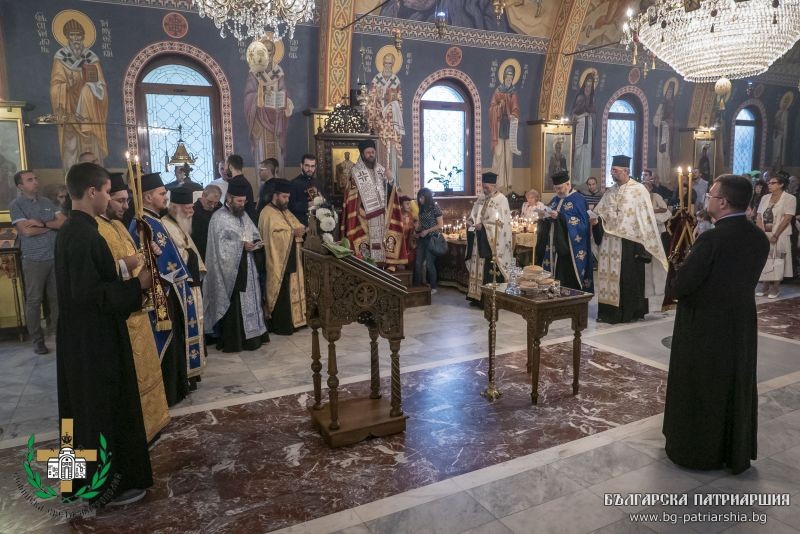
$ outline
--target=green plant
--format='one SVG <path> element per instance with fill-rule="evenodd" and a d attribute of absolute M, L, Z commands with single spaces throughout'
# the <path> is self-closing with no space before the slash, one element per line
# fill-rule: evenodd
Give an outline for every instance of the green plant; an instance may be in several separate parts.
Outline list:
<path fill-rule="evenodd" d="M 430 171 L 431 178 L 426 183 L 430 183 L 434 181 L 441 183 L 445 190 L 451 189 L 450 185 L 455 178 L 464 171 L 462 169 L 455 165 L 448 167 L 443 167 L 441 159 L 438 162 L 438 169 Z M 435 157 L 433 157 L 433 162 L 437 161 Z"/>

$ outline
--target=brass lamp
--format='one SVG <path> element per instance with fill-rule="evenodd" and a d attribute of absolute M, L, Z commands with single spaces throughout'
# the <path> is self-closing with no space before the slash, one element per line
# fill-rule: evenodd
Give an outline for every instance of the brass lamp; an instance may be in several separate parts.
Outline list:
<path fill-rule="evenodd" d="M 181 165 L 188 164 L 190 165 L 195 163 L 195 158 L 189 153 L 185 146 L 182 136 L 182 125 L 179 125 L 179 138 L 177 147 L 169 163 L 171 165 Z"/>

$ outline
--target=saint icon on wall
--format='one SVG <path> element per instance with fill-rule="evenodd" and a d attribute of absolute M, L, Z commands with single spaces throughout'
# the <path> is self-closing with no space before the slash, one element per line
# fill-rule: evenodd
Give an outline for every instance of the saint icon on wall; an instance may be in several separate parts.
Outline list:
<path fill-rule="evenodd" d="M 509 58 L 502 62 L 498 71 L 498 78 L 500 82 L 493 95 L 489 108 L 492 158 L 492 171 L 498 175 L 497 184 L 499 188 L 510 188 L 513 176 L 513 155 L 522 155 L 517 144 L 520 113 L 517 86 L 521 73 L 520 62 L 513 58 Z"/>
<path fill-rule="evenodd" d="M 397 170 L 402 162 L 402 140 L 405 133 L 403 117 L 403 103 L 401 83 L 397 75 L 403 63 L 403 57 L 393 45 L 384 45 L 375 56 L 375 65 L 377 72 L 370 83 L 366 106 L 368 122 L 379 139 L 377 154 L 377 160 L 389 171 L 389 175 L 392 179 L 397 176 Z"/>
<path fill-rule="evenodd" d="M 653 119 L 653 124 L 656 129 L 656 152 L 657 172 L 660 179 L 668 183 L 672 175 L 672 164 L 674 145 L 677 138 L 676 128 L 677 124 L 676 117 L 676 99 L 679 88 L 679 83 L 676 77 L 671 77 L 664 83 L 663 98 L 658 107 Z"/>
<path fill-rule="evenodd" d="M 55 54 L 51 72 L 50 91 L 52 110 L 59 123 L 58 130 L 63 169 L 67 170 L 78 161 L 79 156 L 85 152 L 91 152 L 98 156 L 101 163 L 108 153 L 106 130 L 108 107 L 108 90 L 98 56 L 90 48 L 96 40 L 96 29 L 91 20 L 83 13 L 75 10 L 63 10 L 53 18 L 52 31 L 55 39 L 62 47 Z"/>
<path fill-rule="evenodd" d="M 279 64 L 284 55 L 284 46 L 282 41 L 273 41 L 271 33 L 253 42 L 247 47 L 246 58 L 250 69 L 245 87 L 244 107 L 252 153 L 255 164 L 267 158 L 276 158 L 281 169 L 285 168 L 286 149 L 288 122 L 293 111 L 294 105 L 287 92 L 284 73 Z"/>
<path fill-rule="evenodd" d="M 571 117 L 574 124 L 574 158 L 571 181 L 576 186 L 583 185 L 591 174 L 595 120 L 595 91 L 598 80 L 598 71 L 594 68 L 588 68 L 579 76 L 579 89 L 572 106 Z"/>
<path fill-rule="evenodd" d="M 794 95 L 792 91 L 786 91 L 782 97 L 779 104 L 779 108 L 775 114 L 772 144 L 772 148 L 773 154 L 772 158 L 774 167 L 782 169 L 785 163 L 785 151 L 789 111 L 794 99 Z"/>

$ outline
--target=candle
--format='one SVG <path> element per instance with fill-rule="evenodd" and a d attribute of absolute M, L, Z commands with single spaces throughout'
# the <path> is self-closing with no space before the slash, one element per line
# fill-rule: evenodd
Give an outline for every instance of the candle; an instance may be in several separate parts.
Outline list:
<path fill-rule="evenodd" d="M 678 185 L 679 205 L 679 209 L 683 211 L 684 203 L 683 191 L 682 187 L 683 183 L 682 167 L 678 167 Z"/>
<path fill-rule="evenodd" d="M 691 167 L 689 167 L 688 182 L 687 201 L 689 214 L 692 215 L 694 214 L 694 204 L 691 200 L 692 188 L 692 180 Z"/>

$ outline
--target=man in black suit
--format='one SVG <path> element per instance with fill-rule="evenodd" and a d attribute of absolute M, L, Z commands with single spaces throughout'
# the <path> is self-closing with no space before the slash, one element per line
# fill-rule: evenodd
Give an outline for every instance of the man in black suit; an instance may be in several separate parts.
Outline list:
<path fill-rule="evenodd" d="M 706 197 L 708 211 L 716 226 L 699 237 L 671 283 L 678 302 L 672 342 L 663 429 L 666 440 L 666 453 L 674 463 L 693 469 L 720 469 L 727 466 L 735 475 L 745 471 L 756 457 L 758 400 L 756 375 L 757 323 L 754 292 L 769 252 L 769 243 L 763 232 L 746 219 L 745 213 L 752 193 L 750 181 L 742 176 L 724 175 L 716 180 Z"/>
<path fill-rule="evenodd" d="M 315 177 L 316 163 L 316 157 L 312 154 L 304 154 L 301 159 L 301 174 L 292 180 L 293 191 L 292 191 L 289 203 L 289 210 L 304 226 L 308 226 L 308 210 L 311 204 L 312 200 L 321 190 Z"/>

